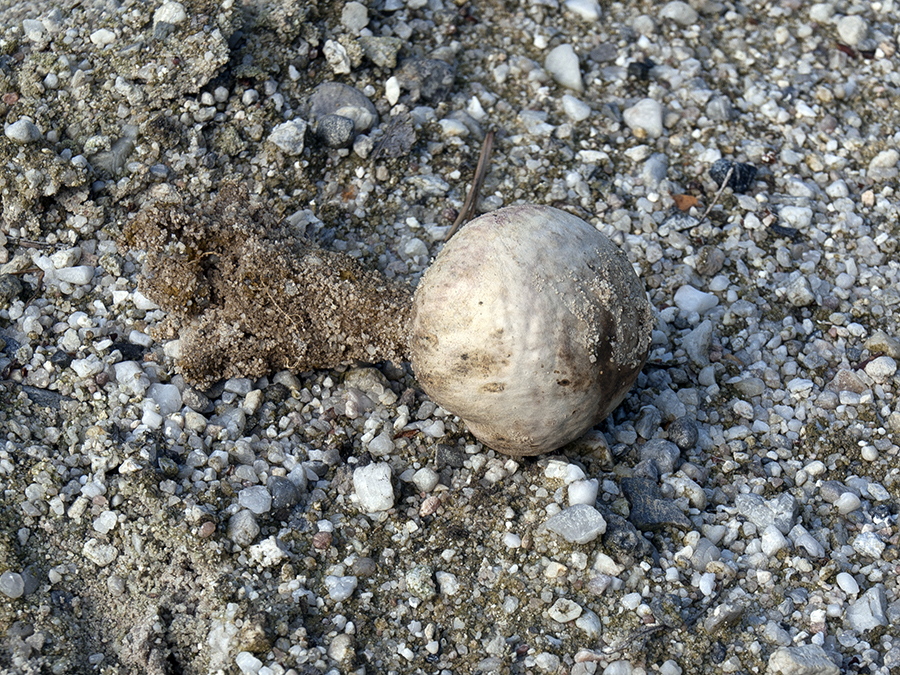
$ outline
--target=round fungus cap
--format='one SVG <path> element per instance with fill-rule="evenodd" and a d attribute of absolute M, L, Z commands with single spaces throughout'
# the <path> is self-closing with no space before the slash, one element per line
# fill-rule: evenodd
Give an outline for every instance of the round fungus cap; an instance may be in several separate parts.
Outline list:
<path fill-rule="evenodd" d="M 476 437 L 487 446 L 514 456 L 534 455 L 554 450 L 576 439 L 610 413 L 626 396 L 647 358 L 654 316 L 643 286 L 623 252 L 595 228 L 569 213 L 547 206 L 523 205 L 500 209 L 473 220 L 446 244 L 422 279 L 414 295 L 410 347 L 412 369 L 425 392 L 442 407 L 461 418 Z"/>

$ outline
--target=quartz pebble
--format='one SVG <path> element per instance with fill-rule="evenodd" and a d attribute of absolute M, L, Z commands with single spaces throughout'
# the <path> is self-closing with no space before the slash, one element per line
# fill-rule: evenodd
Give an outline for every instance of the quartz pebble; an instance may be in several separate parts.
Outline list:
<path fill-rule="evenodd" d="M 849 15 L 841 18 L 837 23 L 837 31 L 840 38 L 845 44 L 855 47 L 866 39 L 868 32 L 868 25 L 864 18 L 858 15 Z"/>
<path fill-rule="evenodd" d="M 859 593 L 859 586 L 853 576 L 845 572 L 841 572 L 836 577 L 836 582 L 841 589 L 849 595 L 855 595 Z"/>
<path fill-rule="evenodd" d="M 329 598 L 335 602 L 342 602 L 350 598 L 357 586 L 359 580 L 354 576 L 341 576 L 327 575 L 324 580 L 325 587 Z"/>
<path fill-rule="evenodd" d="M 597 0 L 565 0 L 565 7 L 587 21 L 598 21 L 603 13 Z"/>
<path fill-rule="evenodd" d="M 5 136 L 16 143 L 25 144 L 32 143 L 41 140 L 43 136 L 40 130 L 30 119 L 23 118 L 5 126 Z"/>
<path fill-rule="evenodd" d="M 626 124 L 640 137 L 658 138 L 663 132 L 663 107 L 657 100 L 649 98 L 645 98 L 623 111 L 623 118 Z"/>
<path fill-rule="evenodd" d="M 666 19 L 670 19 L 682 26 L 689 26 L 694 24 L 698 21 L 699 17 L 696 11 L 687 3 L 680 0 L 672 0 L 665 4 L 660 11 L 660 16 Z"/>
<path fill-rule="evenodd" d="M 23 596 L 25 591 L 24 579 L 20 573 L 8 570 L 0 574 L 0 593 L 11 599 L 17 599 Z"/>
<path fill-rule="evenodd" d="M 268 138 L 269 142 L 276 146 L 288 155 L 301 155 L 305 146 L 305 136 L 307 128 L 306 122 L 298 117 L 275 126 L 272 130 Z"/>
<path fill-rule="evenodd" d="M 606 530 L 606 522 L 601 514 L 591 505 L 580 503 L 572 506 L 551 517 L 544 525 L 545 528 L 557 534 L 567 541 L 580 544 L 584 544 L 594 540 Z"/>
<path fill-rule="evenodd" d="M 772 675 L 800 675 L 816 673 L 816 675 L 840 675 L 840 670 L 828 656 L 821 646 L 813 644 L 779 648 L 769 657 L 767 672 Z"/>
<path fill-rule="evenodd" d="M 674 301 L 677 307 L 683 311 L 688 312 L 695 312 L 702 314 L 708 311 L 718 305 L 718 299 L 715 295 L 698 290 L 690 285 L 683 285 L 675 292 Z"/>
<path fill-rule="evenodd" d="M 386 511 L 394 506 L 394 494 L 391 479 L 391 470 L 390 465 L 383 463 L 377 463 L 355 469 L 353 473 L 353 483 L 360 509 L 365 512 Z"/>
<path fill-rule="evenodd" d="M 560 85 L 578 92 L 584 91 L 579 60 L 571 44 L 564 44 L 556 47 L 547 54 L 544 65 L 546 70 L 556 82 Z"/>

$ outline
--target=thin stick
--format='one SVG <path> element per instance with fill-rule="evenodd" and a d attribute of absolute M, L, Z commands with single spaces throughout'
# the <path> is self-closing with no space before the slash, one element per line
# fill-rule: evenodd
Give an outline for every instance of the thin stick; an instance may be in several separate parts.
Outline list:
<path fill-rule="evenodd" d="M 53 245 L 45 242 L 41 242 L 24 239 L 22 238 L 10 237 L 9 240 L 13 242 L 17 245 L 28 248 L 41 248 L 46 249 L 53 248 Z"/>
<path fill-rule="evenodd" d="M 488 172 L 494 137 L 494 131 L 488 131 L 483 142 L 478 162 L 470 189 L 461 211 L 445 237 L 445 242 L 453 236 L 463 223 L 472 217 L 483 182 Z"/>
<path fill-rule="evenodd" d="M 734 166 L 731 166 L 728 170 L 718 190 L 713 199 L 698 222 L 702 223 L 707 217 L 720 198 L 724 190 L 727 186 L 734 171 Z"/>

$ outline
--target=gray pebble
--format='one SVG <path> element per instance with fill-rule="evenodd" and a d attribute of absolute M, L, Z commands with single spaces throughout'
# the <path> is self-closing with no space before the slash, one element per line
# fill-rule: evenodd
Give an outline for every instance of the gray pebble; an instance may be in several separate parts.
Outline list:
<path fill-rule="evenodd" d="M 691 522 L 683 512 L 671 501 L 663 498 L 656 483 L 646 478 L 638 477 L 622 479 L 622 489 L 631 506 L 629 520 L 639 529 L 645 531 L 655 531 L 668 527 L 675 527 L 685 530 L 691 529 Z"/>
<path fill-rule="evenodd" d="M 786 297 L 791 304 L 796 307 L 804 307 L 815 303 L 815 296 L 810 287 L 809 282 L 805 276 L 799 275 L 790 282 L 786 288 Z"/>
<path fill-rule="evenodd" d="M 669 19 L 682 26 L 688 26 L 692 25 L 698 21 L 699 17 L 698 13 L 687 3 L 681 0 L 672 0 L 663 6 L 659 14 L 661 18 Z"/>
<path fill-rule="evenodd" d="M 644 459 L 635 464 L 632 471 L 632 475 L 649 479 L 655 483 L 658 482 L 659 476 L 659 470 L 655 462 L 648 459 Z"/>
<path fill-rule="evenodd" d="M 864 345 L 867 350 L 872 354 L 883 354 L 895 359 L 900 359 L 900 340 L 887 335 L 884 331 L 876 330 L 872 334 L 866 341 Z M 0 299 L 2 299 L 2 293 L 0 293 Z"/>
<path fill-rule="evenodd" d="M 268 490 L 263 486 L 256 485 L 242 489 L 238 494 L 238 503 L 243 507 L 258 515 L 268 512 L 272 506 L 272 497 Z"/>
<path fill-rule="evenodd" d="M 706 115 L 712 120 L 718 122 L 725 122 L 729 121 L 735 117 L 734 109 L 729 99 L 724 96 L 714 96 L 708 103 L 706 109 Z"/>
<path fill-rule="evenodd" d="M 661 439 L 652 439 L 643 445 L 640 449 L 640 457 L 642 461 L 652 461 L 657 467 L 660 474 L 664 474 L 673 473 L 677 467 L 680 454 L 679 448 L 672 441 Z"/>
<path fill-rule="evenodd" d="M 668 159 L 666 155 L 661 153 L 653 153 L 645 162 L 642 169 L 642 178 L 644 183 L 648 190 L 658 190 L 661 182 L 666 178 L 668 167 Z"/>
<path fill-rule="evenodd" d="M 799 675 L 807 673 L 814 673 L 818 675 L 840 675 L 840 670 L 828 656 L 821 646 L 814 644 L 779 648 L 769 657 L 767 673 L 780 673 L 784 675 Z"/>
<path fill-rule="evenodd" d="M 696 366 L 701 368 L 710 365 L 709 354 L 712 340 L 713 326 L 711 320 L 703 320 L 698 326 L 688 333 L 682 339 L 682 346 L 691 362 Z"/>
<path fill-rule="evenodd" d="M 406 573 L 405 578 L 408 591 L 413 595 L 423 600 L 428 600 L 436 595 L 436 586 L 433 579 L 433 571 L 431 567 L 427 565 L 416 565 Z"/>
<path fill-rule="evenodd" d="M 621 516 L 604 509 L 602 513 L 606 521 L 607 527 L 602 539 L 603 545 L 620 564 L 630 567 L 643 560 L 658 558 L 658 553 L 652 545 L 631 522 Z"/>
<path fill-rule="evenodd" d="M 682 416 L 670 423 L 667 429 L 669 439 L 683 451 L 693 449 L 697 444 L 699 437 L 699 431 L 696 422 L 689 417 Z"/>
<path fill-rule="evenodd" d="M 868 34 L 869 28 L 867 23 L 863 17 L 856 15 L 842 17 L 837 24 L 837 31 L 840 38 L 845 44 L 855 47 L 865 40 Z"/>
<path fill-rule="evenodd" d="M 245 508 L 232 516 L 228 521 L 227 530 L 227 536 L 236 544 L 243 547 L 249 546 L 256 538 L 260 532 L 260 528 L 253 513 Z"/>
<path fill-rule="evenodd" d="M 368 11 L 365 5 L 354 0 L 346 3 L 342 11 L 341 18 L 342 25 L 351 33 L 357 33 L 366 27 L 369 21 Z"/>
<path fill-rule="evenodd" d="M 641 410 L 641 414 L 635 425 L 635 430 L 643 439 L 651 439 L 659 427 L 662 420 L 662 415 L 654 406 L 646 406 Z"/>
<path fill-rule="evenodd" d="M 753 377 L 746 377 L 733 384 L 735 388 L 741 395 L 749 398 L 760 395 L 765 392 L 766 388 L 765 383 L 761 378 Z"/>
<path fill-rule="evenodd" d="M 795 498 L 785 492 L 767 502 L 762 496 L 750 493 L 735 496 L 735 506 L 739 514 L 756 525 L 758 530 L 762 531 L 770 525 L 775 525 L 779 531 L 786 535 L 791 530 L 800 508 Z"/>
<path fill-rule="evenodd" d="M 16 298 L 23 290 L 23 285 L 16 275 L 8 274 L 4 274 L 0 276 L 0 309 L 8 308 L 12 300 Z"/>
<path fill-rule="evenodd" d="M 269 142 L 275 145 L 286 154 L 294 156 L 299 155 L 303 152 L 305 141 L 305 136 L 307 125 L 305 121 L 299 118 L 284 122 L 274 127 L 271 132 L 268 138 Z"/>
<path fill-rule="evenodd" d="M 350 119 L 353 123 L 354 134 L 364 133 L 371 129 L 378 121 L 378 115 L 375 107 L 365 95 L 354 87 L 336 82 L 324 82 L 316 87 L 310 95 L 306 103 L 309 121 L 316 126 L 319 120 L 327 115 L 336 115 Z"/>
<path fill-rule="evenodd" d="M 350 566 L 350 572 L 352 575 L 365 578 L 371 576 L 376 572 L 377 568 L 375 561 L 371 558 L 367 557 L 360 557 L 353 561 Z"/>
<path fill-rule="evenodd" d="M 182 404 L 195 411 L 200 413 L 207 412 L 212 412 L 212 405 L 207 397 L 192 387 L 189 387 L 181 393 L 181 400 Z"/>
<path fill-rule="evenodd" d="M 455 70 L 451 65 L 444 61 L 436 59 L 416 58 L 405 60 L 395 75 L 401 87 L 410 92 L 410 99 L 414 102 L 421 100 L 434 104 L 441 102 L 450 94 L 455 78 Z"/>
<path fill-rule="evenodd" d="M 40 140 L 44 137 L 39 129 L 30 119 L 22 118 L 5 127 L 5 136 L 16 143 L 25 144 L 32 143 Z"/>
<path fill-rule="evenodd" d="M 694 267 L 698 273 L 704 276 L 712 276 L 718 273 L 724 265 L 726 258 L 725 253 L 713 245 L 704 245 L 697 254 L 697 261 Z"/>
<path fill-rule="evenodd" d="M 397 63 L 397 55 L 403 45 L 403 41 L 399 38 L 393 37 L 369 36 L 361 36 L 357 41 L 366 57 L 372 61 L 376 66 L 391 70 L 395 68 Z"/>
<path fill-rule="evenodd" d="M 819 492 L 822 499 L 828 503 L 833 504 L 847 491 L 847 487 L 839 481 L 829 480 L 831 481 L 823 481 L 819 487 Z"/>

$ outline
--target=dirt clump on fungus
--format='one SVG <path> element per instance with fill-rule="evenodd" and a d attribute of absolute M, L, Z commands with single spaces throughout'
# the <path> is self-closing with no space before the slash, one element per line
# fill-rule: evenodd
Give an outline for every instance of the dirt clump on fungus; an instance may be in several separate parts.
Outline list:
<path fill-rule="evenodd" d="M 209 203 L 194 206 L 184 203 L 172 186 L 158 186 L 140 213 L 123 228 L 125 245 L 147 252 L 138 288 L 168 313 L 182 341 L 176 367 L 189 383 L 204 389 L 220 379 L 235 377 L 255 378 L 284 368 L 299 371 L 332 367 L 352 361 L 401 361 L 406 359 L 411 289 L 363 266 L 349 256 L 324 249 L 250 199 L 245 188 L 229 183 Z"/>

